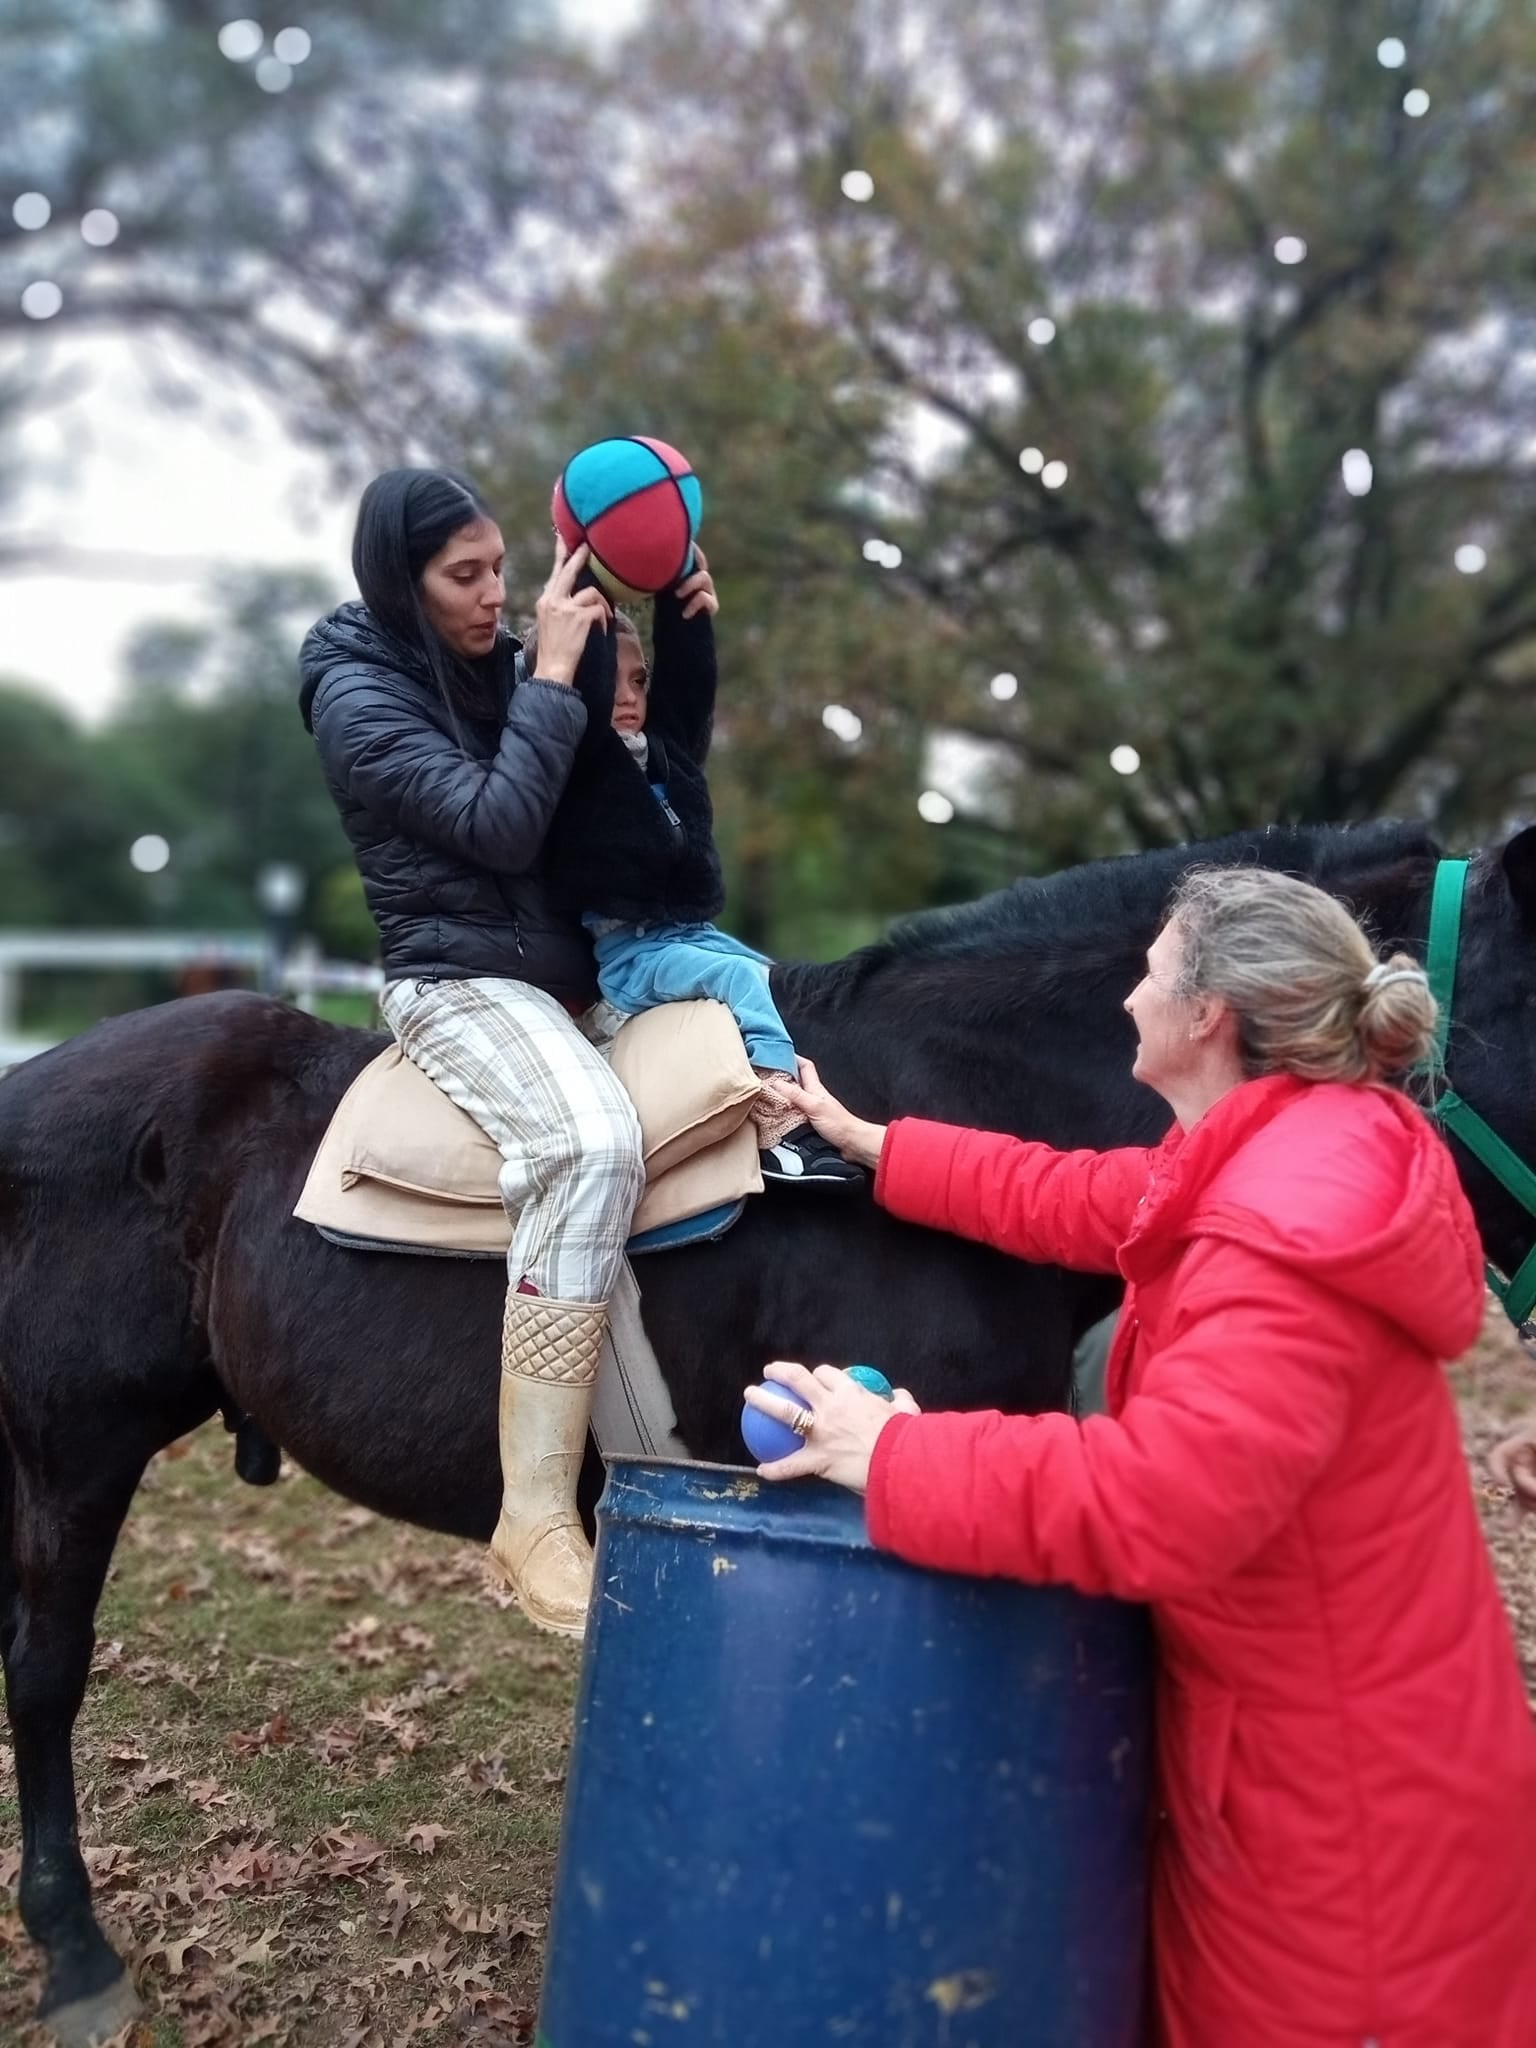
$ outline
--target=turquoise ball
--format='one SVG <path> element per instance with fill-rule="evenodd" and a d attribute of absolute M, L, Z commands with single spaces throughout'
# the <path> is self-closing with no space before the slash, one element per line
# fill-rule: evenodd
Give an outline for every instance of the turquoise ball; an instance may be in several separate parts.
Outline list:
<path fill-rule="evenodd" d="M 862 1387 L 886 1400 L 893 1400 L 894 1390 L 886 1376 L 873 1366 L 860 1363 L 845 1367 L 846 1375 Z"/>

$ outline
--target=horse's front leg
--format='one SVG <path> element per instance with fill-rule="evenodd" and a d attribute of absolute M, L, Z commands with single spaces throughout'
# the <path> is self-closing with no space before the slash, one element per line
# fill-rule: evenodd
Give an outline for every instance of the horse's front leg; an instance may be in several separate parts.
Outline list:
<path fill-rule="evenodd" d="M 15 1471 L 10 1556 L 0 1574 L 0 1630 L 22 1826 L 19 1908 L 24 1927 L 43 1952 L 47 1972 L 38 2017 L 66 2048 L 95 2048 L 132 2019 L 140 2007 L 131 1981 L 96 1920 L 79 1840 L 72 1738 L 93 1655 L 95 1610 L 119 1530 L 143 1468 L 138 1462 L 131 1472 L 90 1470 L 43 1482 L 19 1468 Z"/>

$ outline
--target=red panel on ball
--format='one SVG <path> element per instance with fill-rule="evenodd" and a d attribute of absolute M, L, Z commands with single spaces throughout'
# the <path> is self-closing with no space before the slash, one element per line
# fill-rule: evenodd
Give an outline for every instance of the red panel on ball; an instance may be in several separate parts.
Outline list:
<path fill-rule="evenodd" d="M 691 473 L 692 466 L 688 459 L 672 446 L 657 438 L 643 435 L 631 437 L 657 454 L 673 476 L 683 476 Z"/>
<path fill-rule="evenodd" d="M 691 549 L 692 535 L 687 510 L 675 486 L 667 480 L 638 493 L 592 520 L 586 532 L 594 557 L 615 579 L 637 594 L 653 593 L 669 587 L 684 575 Z"/>
<path fill-rule="evenodd" d="M 562 479 L 557 479 L 552 498 L 551 510 L 554 528 L 569 552 L 573 552 L 585 537 L 582 527 L 569 506 L 565 493 Z"/>

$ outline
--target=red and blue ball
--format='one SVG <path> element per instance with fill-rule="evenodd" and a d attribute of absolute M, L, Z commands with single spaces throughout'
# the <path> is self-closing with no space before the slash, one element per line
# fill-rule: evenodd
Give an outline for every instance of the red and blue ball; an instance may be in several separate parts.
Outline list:
<path fill-rule="evenodd" d="M 614 601 L 632 601 L 674 587 L 693 567 L 694 542 L 702 515 L 702 492 L 691 465 L 679 451 L 653 436 L 631 436 L 601 440 L 582 449 L 567 462 L 553 492 L 552 513 L 557 533 L 571 551 L 584 542 L 589 546 L 591 571 L 601 587 Z"/>

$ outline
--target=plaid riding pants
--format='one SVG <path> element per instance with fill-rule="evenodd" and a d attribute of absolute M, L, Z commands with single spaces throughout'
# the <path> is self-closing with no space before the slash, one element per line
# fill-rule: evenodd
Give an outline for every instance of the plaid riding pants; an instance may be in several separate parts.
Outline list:
<path fill-rule="evenodd" d="M 584 1029 L 552 995 L 519 980 L 488 978 L 390 983 L 381 996 L 381 1009 L 403 1052 L 486 1132 L 504 1156 L 498 1187 L 514 1226 L 508 1260 L 510 1285 L 526 1277 L 545 1296 L 578 1303 L 606 1303 L 616 1283 L 633 1212 L 644 1186 L 640 1126 L 631 1100 Z"/>

